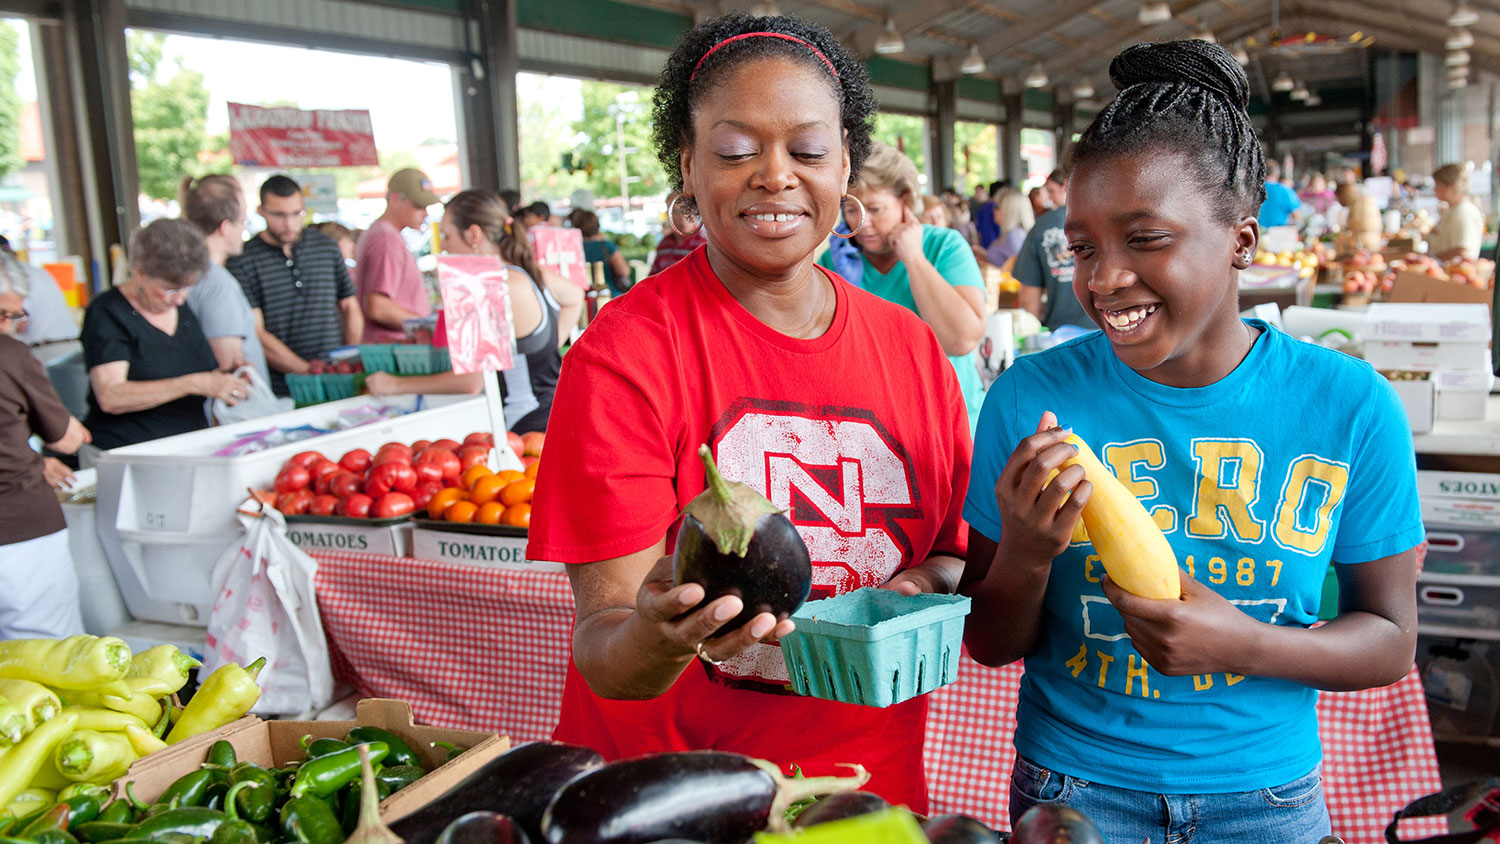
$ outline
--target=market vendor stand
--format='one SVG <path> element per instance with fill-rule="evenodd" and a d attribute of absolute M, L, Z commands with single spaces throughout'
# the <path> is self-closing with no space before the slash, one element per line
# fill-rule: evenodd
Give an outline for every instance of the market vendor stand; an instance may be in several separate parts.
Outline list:
<path fill-rule="evenodd" d="M 558 718 L 573 621 L 573 595 L 565 573 L 521 565 L 482 567 L 346 552 L 314 552 L 320 564 L 317 585 L 320 606 L 334 656 L 335 674 L 363 694 L 409 700 L 422 723 L 499 731 L 520 742 L 549 739 Z M 1379 843 L 1392 814 L 1412 799 L 1441 788 L 1420 680 L 1415 671 L 1389 688 L 1321 695 L 1318 710 L 1325 755 L 1324 779 L 1334 830 L 1350 844 Z M 1014 756 L 1011 740 L 1021 667 L 985 668 L 964 656 L 956 683 L 935 692 L 925 744 L 932 812 L 963 812 L 1007 829 L 1008 779 Z M 1406 835 L 1445 833 L 1444 819 L 1408 821 Z"/>

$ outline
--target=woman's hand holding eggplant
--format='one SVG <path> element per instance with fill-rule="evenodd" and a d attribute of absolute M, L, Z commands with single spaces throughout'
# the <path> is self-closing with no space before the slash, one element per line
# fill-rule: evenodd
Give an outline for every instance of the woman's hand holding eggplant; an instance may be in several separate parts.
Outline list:
<path fill-rule="evenodd" d="M 1182 676 L 1222 672 L 1253 673 L 1242 661 L 1243 656 L 1258 652 L 1254 639 L 1259 623 L 1216 592 L 1184 571 L 1181 575 L 1182 596 L 1177 600 L 1145 598 L 1128 593 L 1106 576 L 1102 580 L 1104 594 L 1123 616 L 1125 632 L 1131 637 L 1133 646 L 1154 669 L 1167 676 Z"/>
<path fill-rule="evenodd" d="M 673 557 L 663 555 L 642 582 L 637 598 L 636 613 L 639 619 L 653 628 L 661 645 L 659 658 L 672 659 L 700 655 L 716 662 L 730 659 L 757 642 L 773 642 L 793 631 L 794 625 L 789 619 L 778 623 L 774 615 L 767 613 L 758 614 L 738 629 L 706 643 L 708 637 L 741 612 L 744 602 L 737 596 L 725 595 L 697 610 L 691 611 L 704 597 L 704 588 L 699 584 L 690 582 L 679 586 L 673 586 Z"/>

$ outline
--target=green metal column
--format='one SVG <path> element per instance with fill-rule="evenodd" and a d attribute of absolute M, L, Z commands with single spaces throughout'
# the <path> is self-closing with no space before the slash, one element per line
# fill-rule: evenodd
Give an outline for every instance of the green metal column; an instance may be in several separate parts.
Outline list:
<path fill-rule="evenodd" d="M 945 187 L 953 185 L 955 181 L 954 143 L 955 133 L 957 86 L 954 80 L 935 80 L 931 84 L 931 94 L 935 108 L 932 109 L 933 117 L 929 123 L 932 170 L 931 177 L 934 181 L 928 187 L 928 193 L 936 195 Z"/>
<path fill-rule="evenodd" d="M 516 80 L 518 65 L 516 0 L 470 0 L 471 36 L 477 30 L 470 67 L 461 69 L 460 78 L 463 87 L 463 114 L 470 160 L 470 177 L 474 184 L 500 189 L 520 187 Z"/>

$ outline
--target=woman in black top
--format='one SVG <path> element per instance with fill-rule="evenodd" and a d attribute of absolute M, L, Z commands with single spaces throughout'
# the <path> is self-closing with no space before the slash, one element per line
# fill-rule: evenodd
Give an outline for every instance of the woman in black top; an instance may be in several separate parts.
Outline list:
<path fill-rule="evenodd" d="M 125 283 L 96 297 L 86 310 L 81 339 L 90 381 L 89 412 L 86 421 L 98 448 L 109 449 L 201 429 L 209 425 L 204 399 L 219 398 L 232 405 L 248 396 L 249 385 L 244 380 L 216 371 L 217 361 L 192 310 L 185 305 L 186 293 L 209 260 L 200 234 L 184 221 L 160 219 L 135 233 L 130 242 L 130 277 Z"/>

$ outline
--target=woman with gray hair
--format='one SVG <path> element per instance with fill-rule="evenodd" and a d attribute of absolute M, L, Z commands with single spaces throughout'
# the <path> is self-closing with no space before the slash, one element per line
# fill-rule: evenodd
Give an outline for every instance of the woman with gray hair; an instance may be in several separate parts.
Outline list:
<path fill-rule="evenodd" d="M 0 253 L 0 639 L 62 637 L 84 633 L 78 599 L 78 583 L 71 561 L 63 512 L 44 475 L 43 458 L 30 447 L 29 439 L 34 433 L 56 452 L 72 453 L 89 440 L 89 432 L 63 406 L 38 360 L 14 335 L 27 318 L 23 303 L 30 286 L 23 266 L 8 254 Z"/>
<path fill-rule="evenodd" d="M 232 405 L 248 397 L 249 385 L 242 379 L 217 371 L 218 361 L 192 310 L 185 305 L 188 289 L 196 282 L 210 259 L 199 230 L 180 220 L 160 219 L 137 231 L 130 241 L 130 275 L 126 282 L 95 297 L 86 310 L 81 337 L 90 384 L 88 424 L 99 448 L 108 449 L 205 428 L 209 425 L 204 399 L 219 398 Z"/>

